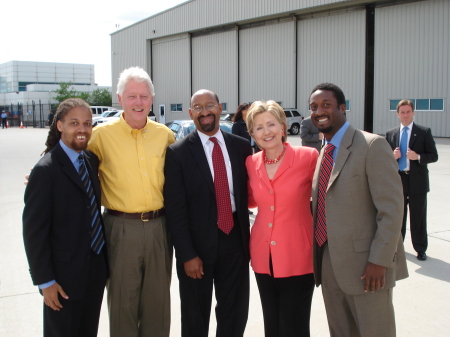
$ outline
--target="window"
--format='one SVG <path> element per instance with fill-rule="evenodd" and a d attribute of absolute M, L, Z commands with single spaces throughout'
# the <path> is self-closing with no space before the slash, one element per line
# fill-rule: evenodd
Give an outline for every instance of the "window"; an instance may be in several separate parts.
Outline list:
<path fill-rule="evenodd" d="M 345 100 L 346 107 L 346 111 L 350 111 L 350 100 Z"/>
<path fill-rule="evenodd" d="M 171 104 L 171 112 L 180 112 L 184 111 L 182 109 L 182 104 Z"/>
<path fill-rule="evenodd" d="M 415 107 L 415 111 L 443 111 L 444 109 L 444 99 L 410 99 L 408 100 L 412 101 Z M 400 101 L 400 99 L 391 99 L 390 102 L 390 111 L 396 111 L 396 107 L 397 105 Z"/>
<path fill-rule="evenodd" d="M 293 110 L 291 111 L 294 117 L 301 117 L 300 113 L 297 112 L 299 111 Z"/>
<path fill-rule="evenodd" d="M 225 112 L 227 111 L 227 103 L 222 103 L 222 111 Z"/>

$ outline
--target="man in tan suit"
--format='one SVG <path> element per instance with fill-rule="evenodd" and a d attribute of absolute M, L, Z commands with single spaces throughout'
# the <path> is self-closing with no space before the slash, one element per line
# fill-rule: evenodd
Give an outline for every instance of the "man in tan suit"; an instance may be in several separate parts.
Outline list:
<path fill-rule="evenodd" d="M 313 212 L 315 232 L 314 243 L 314 271 L 317 287 L 321 284 L 331 336 L 395 336 L 395 318 L 392 300 L 392 291 L 396 280 L 408 277 L 404 248 L 400 232 L 402 223 L 403 205 L 402 185 L 397 172 L 397 166 L 388 143 L 381 137 L 355 129 L 346 120 L 345 96 L 340 88 L 330 83 L 322 83 L 312 90 L 309 101 L 313 124 L 324 134 L 326 144 L 318 160 L 313 182 Z"/>

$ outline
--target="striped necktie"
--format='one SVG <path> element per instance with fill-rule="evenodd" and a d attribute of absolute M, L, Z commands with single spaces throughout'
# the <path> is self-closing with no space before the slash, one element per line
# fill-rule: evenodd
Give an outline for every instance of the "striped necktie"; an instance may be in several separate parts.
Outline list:
<path fill-rule="evenodd" d="M 102 229 L 98 207 L 92 185 L 86 166 L 83 154 L 80 154 L 78 158 L 80 163 L 79 172 L 81 179 L 89 198 L 90 202 L 91 231 L 91 248 L 95 253 L 99 254 L 105 242 L 104 235 Z"/>
<path fill-rule="evenodd" d="M 317 223 L 315 231 L 315 236 L 318 246 L 321 247 L 327 240 L 326 210 L 325 200 L 328 184 L 332 170 L 333 166 L 333 153 L 335 146 L 330 143 L 328 143 L 325 148 L 320 170 L 319 181 L 318 197 L 317 210 Z"/>

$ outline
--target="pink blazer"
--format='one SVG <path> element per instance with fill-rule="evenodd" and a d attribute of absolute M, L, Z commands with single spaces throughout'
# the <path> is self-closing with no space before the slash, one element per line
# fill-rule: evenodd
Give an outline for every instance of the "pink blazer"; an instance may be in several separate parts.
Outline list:
<path fill-rule="evenodd" d="M 263 152 L 259 152 L 247 158 L 246 163 L 249 179 L 249 208 L 258 207 L 258 211 L 255 222 L 251 229 L 250 244 L 250 254 L 252 267 L 255 272 L 263 274 L 270 274 L 269 263 L 269 257 L 272 256 L 273 269 L 274 277 L 279 278 L 313 273 L 312 254 L 313 225 L 310 207 L 310 201 L 312 185 L 312 180 L 318 156 L 317 149 L 306 147 L 291 147 L 288 143 L 285 156 L 272 181 L 268 178 L 262 156 Z"/>

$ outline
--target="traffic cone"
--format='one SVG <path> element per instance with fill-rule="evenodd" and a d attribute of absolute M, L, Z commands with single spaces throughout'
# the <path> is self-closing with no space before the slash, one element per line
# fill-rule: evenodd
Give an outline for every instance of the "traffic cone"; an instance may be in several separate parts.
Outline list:
<path fill-rule="evenodd" d="M 9 122 L 7 120 L 6 128 L 10 128 Z"/>
<path fill-rule="evenodd" d="M 22 121 L 20 123 L 20 128 L 23 129 L 24 127 Z"/>

